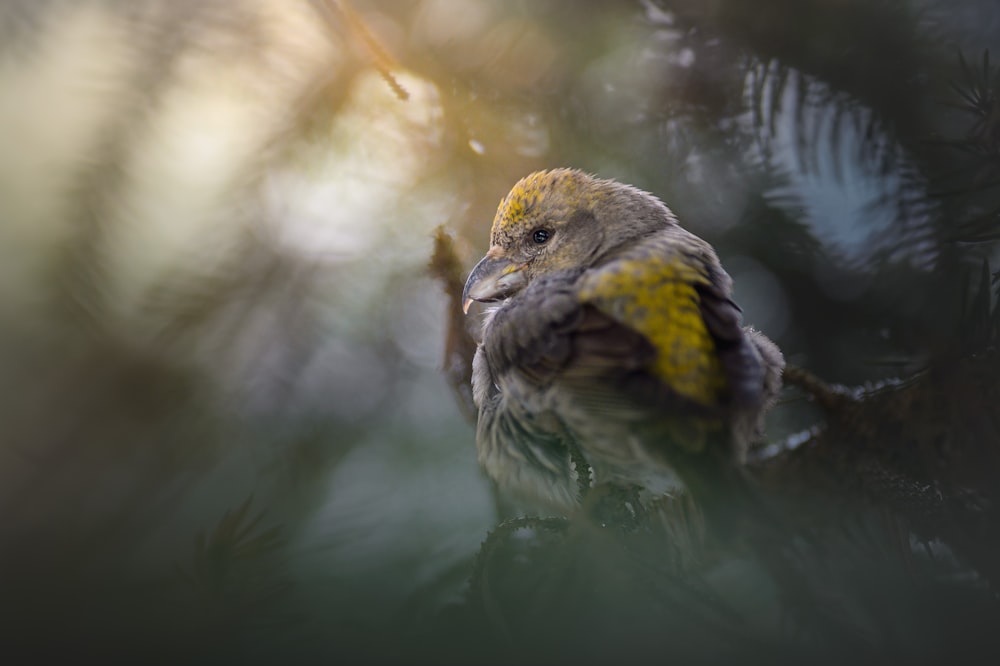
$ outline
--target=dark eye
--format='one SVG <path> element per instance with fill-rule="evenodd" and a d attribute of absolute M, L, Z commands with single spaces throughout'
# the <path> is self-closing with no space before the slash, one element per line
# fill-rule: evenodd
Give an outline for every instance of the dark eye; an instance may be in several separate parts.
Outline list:
<path fill-rule="evenodd" d="M 539 244 L 543 244 L 547 242 L 551 237 L 551 232 L 545 229 L 538 229 L 532 232 L 532 239 L 534 243 Z"/>

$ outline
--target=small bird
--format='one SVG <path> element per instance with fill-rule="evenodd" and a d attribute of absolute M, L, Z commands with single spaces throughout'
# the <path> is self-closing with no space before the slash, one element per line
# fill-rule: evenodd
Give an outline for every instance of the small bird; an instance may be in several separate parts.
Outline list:
<path fill-rule="evenodd" d="M 479 462 L 502 491 L 568 513 L 581 502 L 581 466 L 574 462 L 574 451 L 582 455 L 593 474 L 592 483 L 638 486 L 655 495 L 686 487 L 697 502 L 722 510 L 727 502 L 739 501 L 734 489 L 743 483 L 740 467 L 749 441 L 761 435 L 762 417 L 779 392 L 784 361 L 779 349 L 761 333 L 741 326 L 741 311 L 731 298 L 732 282 L 709 244 L 681 227 L 667 206 L 652 194 L 612 180 L 601 179 L 571 168 L 536 172 L 520 180 L 500 203 L 491 230 L 490 249 L 467 278 L 462 301 L 466 314 L 473 301 L 489 303 L 473 363 L 473 398 L 478 411 L 477 444 Z"/>

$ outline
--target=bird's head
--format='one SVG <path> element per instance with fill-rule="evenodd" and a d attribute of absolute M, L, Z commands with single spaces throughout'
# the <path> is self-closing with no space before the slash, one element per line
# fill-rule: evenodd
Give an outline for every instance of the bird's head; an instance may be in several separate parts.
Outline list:
<path fill-rule="evenodd" d="M 467 312 L 472 301 L 498 301 L 514 295 L 538 277 L 560 270 L 583 269 L 596 265 L 611 252 L 642 236 L 676 223 L 670 210 L 655 196 L 628 185 L 611 180 L 600 179 L 573 169 L 557 169 L 534 173 L 520 180 L 500 203 L 491 230 L 491 244 L 487 253 L 471 272 L 464 289 L 463 306 Z"/>

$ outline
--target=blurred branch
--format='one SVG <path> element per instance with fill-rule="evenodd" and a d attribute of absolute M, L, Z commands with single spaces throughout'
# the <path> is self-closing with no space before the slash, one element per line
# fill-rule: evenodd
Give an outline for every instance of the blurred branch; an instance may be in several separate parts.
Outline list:
<path fill-rule="evenodd" d="M 220 612 L 219 619 L 223 624 L 236 628 L 255 622 L 273 619 L 278 609 L 278 601 L 292 586 L 284 574 L 278 558 L 286 544 L 281 527 L 261 528 L 265 512 L 249 513 L 253 500 L 252 494 L 239 507 L 227 511 L 210 532 L 199 532 L 195 538 L 195 550 L 190 571 L 175 564 L 175 572 L 204 600 L 210 600 L 208 610 Z"/>
<path fill-rule="evenodd" d="M 383 45 L 375 36 L 364 21 L 353 8 L 348 0 L 310 0 L 315 8 L 332 28 L 350 35 L 364 47 L 372 65 L 400 101 L 407 101 L 410 95 L 393 74 L 392 70 L 400 68 L 398 64 Z"/>
<path fill-rule="evenodd" d="M 435 231 L 433 252 L 428 268 L 431 276 L 440 282 L 448 303 L 443 369 L 446 378 L 455 394 L 458 405 L 463 414 L 474 425 L 479 415 L 472 398 L 471 380 L 472 376 L 472 362 L 476 349 L 476 342 L 469 329 L 469 321 L 463 310 L 462 295 L 465 282 L 463 264 L 458 256 L 454 240 L 441 226 Z"/>
<path fill-rule="evenodd" d="M 969 65 L 963 54 L 959 53 L 960 77 L 950 83 L 951 90 L 960 99 L 953 106 L 963 113 L 969 123 L 963 137 L 938 141 L 937 145 L 951 150 L 958 165 L 949 173 L 945 172 L 927 196 L 945 201 L 954 215 L 944 230 L 945 238 L 951 242 L 972 244 L 991 243 L 1000 239 L 1000 69 L 990 64 L 989 50 L 984 50 L 979 67 Z"/>

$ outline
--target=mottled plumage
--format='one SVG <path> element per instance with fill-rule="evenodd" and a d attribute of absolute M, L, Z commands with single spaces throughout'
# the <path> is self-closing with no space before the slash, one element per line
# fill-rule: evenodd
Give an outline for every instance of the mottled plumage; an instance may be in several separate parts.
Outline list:
<path fill-rule="evenodd" d="M 658 493 L 682 483 L 702 498 L 734 475 L 748 442 L 778 390 L 783 361 L 779 350 L 761 334 L 741 327 L 741 312 L 731 299 L 731 282 L 709 244 L 680 227 L 667 207 L 655 197 L 630 186 L 565 169 L 534 173 L 519 182 L 500 204 L 491 233 L 491 246 L 466 283 L 466 309 L 472 300 L 500 302 L 486 315 L 473 369 L 473 392 L 479 413 L 477 440 L 480 463 L 503 489 L 569 510 L 580 499 L 569 447 L 577 446 L 592 467 L 597 482 L 635 483 Z"/>

